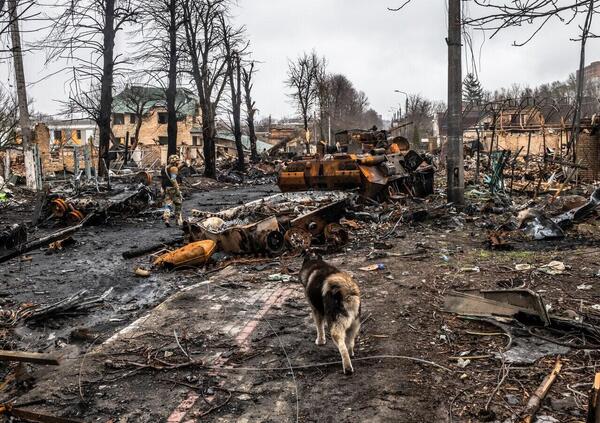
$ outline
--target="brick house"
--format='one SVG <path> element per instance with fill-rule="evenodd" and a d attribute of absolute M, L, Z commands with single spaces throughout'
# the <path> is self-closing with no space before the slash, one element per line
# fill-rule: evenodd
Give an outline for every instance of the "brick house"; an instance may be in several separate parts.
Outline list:
<path fill-rule="evenodd" d="M 167 131 L 167 113 L 165 89 L 154 87 L 131 86 L 127 88 L 115 97 L 113 102 L 112 129 L 115 139 L 124 145 L 128 133 L 130 146 L 135 143 L 135 132 L 137 120 L 141 117 L 142 122 L 140 129 L 138 144 L 142 146 L 149 145 L 157 145 L 166 146 L 168 142 Z M 177 145 L 192 145 L 193 139 L 190 131 L 194 125 L 200 122 L 200 111 L 197 97 L 190 91 L 186 89 L 178 89 L 176 98 L 177 118 Z M 137 90 L 135 95 L 130 94 L 132 90 Z"/>

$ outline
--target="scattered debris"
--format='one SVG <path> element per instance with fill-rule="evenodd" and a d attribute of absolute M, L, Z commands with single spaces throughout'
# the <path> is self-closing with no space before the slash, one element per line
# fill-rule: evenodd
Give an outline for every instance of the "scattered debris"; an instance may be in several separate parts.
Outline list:
<path fill-rule="evenodd" d="M 367 266 L 359 268 L 359 270 L 370 272 L 372 271 L 383 270 L 385 269 L 385 265 L 381 263 L 377 263 L 379 264 L 374 264 Z"/>
<path fill-rule="evenodd" d="M 540 267 L 538 270 L 544 273 L 551 275 L 558 275 L 563 273 L 566 269 L 566 267 L 564 263 L 559 261 L 552 261 L 547 264 Z"/>

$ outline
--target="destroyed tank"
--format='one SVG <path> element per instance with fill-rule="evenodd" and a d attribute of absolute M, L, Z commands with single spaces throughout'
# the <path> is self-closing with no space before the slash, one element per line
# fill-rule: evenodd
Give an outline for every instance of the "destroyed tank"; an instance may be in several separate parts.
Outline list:
<path fill-rule="evenodd" d="M 330 154 L 321 153 L 310 157 L 302 157 L 289 163 L 280 170 L 278 177 L 278 185 L 282 192 L 318 190 L 349 190 L 356 189 L 363 195 L 371 199 L 382 200 L 404 194 L 416 197 L 424 197 L 433 193 L 433 179 L 434 169 L 426 160 L 425 156 L 409 148 L 409 142 L 403 137 L 388 139 L 385 131 L 361 131 L 357 134 L 346 131 L 335 135 L 344 135 L 346 143 L 337 142 L 343 152 Z"/>

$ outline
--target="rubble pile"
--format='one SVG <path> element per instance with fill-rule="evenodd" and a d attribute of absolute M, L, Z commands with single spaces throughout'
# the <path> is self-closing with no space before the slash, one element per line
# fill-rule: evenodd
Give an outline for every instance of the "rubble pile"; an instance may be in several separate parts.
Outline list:
<path fill-rule="evenodd" d="M 234 184 L 261 185 L 272 184 L 276 182 L 277 176 L 279 169 L 280 163 L 274 162 L 267 162 L 263 161 L 256 163 L 247 163 L 245 171 L 241 171 L 236 168 L 236 160 L 232 158 L 227 160 L 221 160 L 218 164 L 219 174 L 218 181 Z"/>

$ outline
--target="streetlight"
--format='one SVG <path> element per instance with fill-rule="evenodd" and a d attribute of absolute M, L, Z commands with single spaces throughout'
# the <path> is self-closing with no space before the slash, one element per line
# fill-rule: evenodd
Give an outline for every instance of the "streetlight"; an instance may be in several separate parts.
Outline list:
<path fill-rule="evenodd" d="M 405 102 L 404 117 L 406 118 L 408 110 L 408 95 L 406 92 L 399 90 L 395 89 L 394 92 L 404 94 L 406 97 Z"/>

